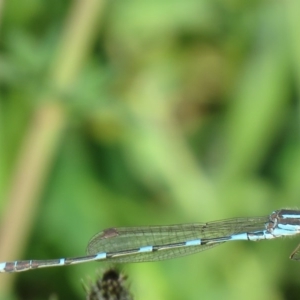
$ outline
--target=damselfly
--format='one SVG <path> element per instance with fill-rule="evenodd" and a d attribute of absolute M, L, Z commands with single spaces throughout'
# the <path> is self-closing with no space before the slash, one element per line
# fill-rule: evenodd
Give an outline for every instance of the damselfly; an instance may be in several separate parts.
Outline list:
<path fill-rule="evenodd" d="M 114 228 L 110 228 L 100 232 L 93 237 L 88 244 L 86 256 L 70 258 L 65 258 L 45 260 L 26 260 L 0 263 L 0 272 L 19 272 L 37 268 L 69 265 L 93 261 L 108 261 L 116 263 L 125 263 L 155 261 L 170 259 L 191 254 L 212 248 L 225 242 L 242 240 L 255 241 L 295 235 L 300 233 L 300 210 L 292 210 L 283 209 L 272 212 L 269 216 L 246 218 L 237 218 L 205 223 L 198 223 L 164 226 L 128 227 Z M 295 260 L 300 260 L 300 244 L 289 257 Z"/>

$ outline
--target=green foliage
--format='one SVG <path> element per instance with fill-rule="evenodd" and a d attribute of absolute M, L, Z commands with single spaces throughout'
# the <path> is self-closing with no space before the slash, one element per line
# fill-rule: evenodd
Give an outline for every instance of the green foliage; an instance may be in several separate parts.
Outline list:
<path fill-rule="evenodd" d="M 300 193 L 299 76 L 300 72 L 299 37 L 300 26 L 298 1 L 220 1 L 216 0 L 158 1 L 108 1 L 99 5 L 96 17 L 82 13 L 94 1 L 83 1 L 80 9 L 75 13 L 79 1 L 10 1 L 5 2 L 2 14 L 0 48 L 0 166 L 1 215 L 14 223 L 17 217 L 6 209 L 13 191 L 19 191 L 28 184 L 27 179 L 39 169 L 43 170 L 33 184 L 32 206 L 27 205 L 22 214 L 30 219 L 28 228 L 18 248 L 20 256 L 11 259 L 32 258 L 36 259 L 81 256 L 91 236 L 106 227 L 212 221 L 216 219 L 243 216 L 267 215 L 277 208 L 298 207 Z M 125 266 L 135 299 L 296 299 L 293 294 L 299 295 L 299 265 L 287 259 L 297 241 L 281 240 L 258 243 L 230 243 L 199 255 L 166 262 Z M 79 280 L 88 276 L 93 277 L 98 266 L 94 263 L 70 267 L 39 270 L 18 275 L 6 299 L 83 299 L 85 295 Z M 24 152 L 24 144 L 29 145 L 29 153 L 35 153 L 37 159 L 22 166 L 25 176 L 21 181 L 14 180 L 17 167 Z M 79 39 L 86 36 L 86 42 L 72 48 L 68 39 L 73 33 Z M 36 144 L 30 142 L 31 133 L 42 128 Z M 81 29 L 92 17 L 96 20 L 92 27 Z M 54 107 L 54 112 L 46 123 L 44 115 Z M 48 146 L 40 149 L 36 146 L 46 142 Z M 70 21 L 72 14 L 76 15 L 75 22 Z"/>

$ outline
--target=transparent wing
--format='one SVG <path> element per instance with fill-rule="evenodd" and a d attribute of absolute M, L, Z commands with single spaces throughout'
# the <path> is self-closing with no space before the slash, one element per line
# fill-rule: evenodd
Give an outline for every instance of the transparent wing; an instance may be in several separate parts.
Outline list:
<path fill-rule="evenodd" d="M 218 245 L 230 239 L 230 236 L 240 233 L 261 231 L 265 229 L 265 225 L 269 220 L 269 216 L 264 217 L 248 218 L 238 218 L 206 223 L 200 223 L 164 226 L 133 227 L 113 228 L 107 229 L 95 235 L 90 241 L 87 248 L 87 254 L 91 255 L 103 252 L 108 253 L 114 253 L 131 251 L 136 248 L 138 253 L 110 258 L 109 260 L 115 262 L 134 262 L 153 261 L 173 258 L 203 251 Z M 205 240 L 206 242 L 200 245 L 185 247 L 168 247 L 167 245 L 186 242 L 197 239 Z M 147 252 L 139 253 L 138 248 L 149 246 L 159 247 L 160 251 Z M 208 244 L 207 240 L 212 240 Z"/>

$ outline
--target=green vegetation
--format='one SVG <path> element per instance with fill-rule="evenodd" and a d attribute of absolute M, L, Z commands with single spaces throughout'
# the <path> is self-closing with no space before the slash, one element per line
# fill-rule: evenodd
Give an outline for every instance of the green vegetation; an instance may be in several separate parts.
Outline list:
<path fill-rule="evenodd" d="M 111 226 L 130 226 L 210 221 L 229 217 L 268 215 L 277 208 L 296 208 L 300 198 L 300 105 L 299 100 L 300 78 L 300 1 L 238 1 L 198 0 L 176 1 L 101 0 L 73 1 L 9 0 L 1 4 L 0 31 L 0 194 L 1 198 L 0 261 L 20 259 L 41 259 L 82 256 L 89 239 L 98 231 Z M 122 272 L 126 274 L 136 300 L 261 299 L 298 299 L 300 264 L 287 258 L 297 244 L 297 238 L 256 243 L 244 242 L 229 243 L 200 254 L 165 262 L 122 265 Z M 103 263 L 91 263 L 75 266 L 38 270 L 14 275 L 0 274 L 0 299 L 85 299 L 80 279 L 93 278 L 108 266 Z"/>

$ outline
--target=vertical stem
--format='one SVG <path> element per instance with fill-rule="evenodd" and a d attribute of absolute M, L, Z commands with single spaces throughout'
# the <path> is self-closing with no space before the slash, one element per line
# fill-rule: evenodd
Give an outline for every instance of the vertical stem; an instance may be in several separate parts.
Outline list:
<path fill-rule="evenodd" d="M 37 102 L 42 103 L 35 111 L 30 125 L 24 138 L 24 142 L 21 148 L 12 179 L 7 201 L 7 205 L 3 215 L 0 231 L 0 254 L 1 260 L 13 260 L 18 258 L 22 253 L 31 230 L 37 210 L 39 195 L 45 183 L 64 129 L 66 121 L 66 116 L 63 104 L 57 96 L 49 95 Z M 58 48 L 57 56 L 53 63 L 50 75 L 50 82 L 55 88 L 62 91 L 68 89 L 80 71 L 85 58 L 94 41 L 95 34 L 100 30 L 98 24 L 105 2 L 101 0 L 78 1 L 73 1 Z M 13 283 L 14 276 L 2 276 L 0 283 L 0 296 L 8 294 Z"/>

